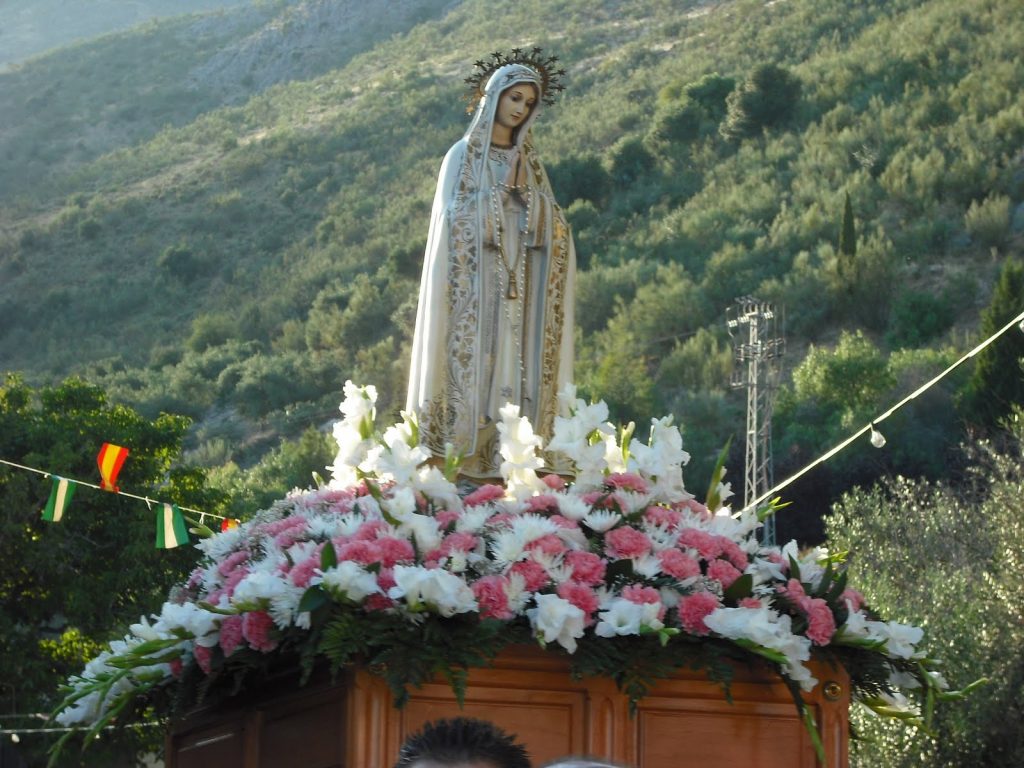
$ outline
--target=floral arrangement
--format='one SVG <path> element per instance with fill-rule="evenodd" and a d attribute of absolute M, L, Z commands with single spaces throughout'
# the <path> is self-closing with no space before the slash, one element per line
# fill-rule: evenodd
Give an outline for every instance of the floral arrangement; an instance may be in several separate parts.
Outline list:
<path fill-rule="evenodd" d="M 202 539 L 200 564 L 150 621 L 144 618 L 71 680 L 56 720 L 98 730 L 126 709 L 148 706 L 166 714 L 224 689 L 236 689 L 284 659 L 308 672 L 325 659 L 334 671 L 357 662 L 385 676 L 401 704 L 407 689 L 443 672 L 460 695 L 468 667 L 484 664 L 510 642 L 535 642 L 571 656 L 575 674 L 612 676 L 635 702 L 653 680 L 685 665 L 702 668 L 727 688 L 734 660 L 767 660 L 787 683 L 813 736 L 814 726 L 800 695 L 818 684 L 806 664 L 813 655 L 842 663 L 851 674 L 855 696 L 875 710 L 926 728 L 934 701 L 963 695 L 949 690 L 934 661 L 918 650 L 922 629 L 879 619 L 851 587 L 842 560 L 819 549 L 800 552 L 793 542 L 781 548 L 759 544 L 757 532 L 771 508 L 732 514 L 720 461 L 705 505 L 684 489 L 681 467 L 688 461 L 679 430 L 667 419 L 653 420 L 647 443 L 609 425 L 606 404 L 586 404 L 570 386 L 560 396 L 560 413 L 547 447 L 514 405 L 503 408 L 500 430 L 503 483 L 462 489 L 454 483 L 459 460 L 449 454 L 442 469 L 419 445 L 416 422 L 410 414 L 381 434 L 374 430 L 376 390 L 347 383 L 335 434 L 339 447 L 330 482 L 314 490 L 296 491 L 238 527 Z M 541 448 L 569 459 L 575 470 L 569 477 L 542 473 Z"/>

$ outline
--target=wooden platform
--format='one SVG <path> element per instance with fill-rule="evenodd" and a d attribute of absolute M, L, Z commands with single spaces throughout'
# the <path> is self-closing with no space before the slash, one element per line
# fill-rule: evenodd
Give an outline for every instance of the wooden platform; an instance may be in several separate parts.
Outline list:
<path fill-rule="evenodd" d="M 727 703 L 718 684 L 708 682 L 702 673 L 682 672 L 663 682 L 641 703 L 634 718 L 629 716 L 627 699 L 609 679 L 570 680 L 566 659 L 528 646 L 504 651 L 492 668 L 472 670 L 464 708 L 460 710 L 448 685 L 440 680 L 413 692 L 407 706 L 396 710 L 385 682 L 360 669 L 352 672 L 336 685 L 315 681 L 302 688 L 284 686 L 216 710 L 200 709 L 174 726 L 167 737 L 166 768 L 391 768 L 402 740 L 430 720 L 460 715 L 490 719 L 526 743 L 535 766 L 562 756 L 587 754 L 642 768 L 813 768 L 819 764 L 787 689 L 767 670 L 739 668 L 732 688 L 733 704 Z M 816 715 L 830 768 L 847 768 L 849 680 L 844 671 L 819 664 L 812 667 L 821 684 L 805 697 Z"/>

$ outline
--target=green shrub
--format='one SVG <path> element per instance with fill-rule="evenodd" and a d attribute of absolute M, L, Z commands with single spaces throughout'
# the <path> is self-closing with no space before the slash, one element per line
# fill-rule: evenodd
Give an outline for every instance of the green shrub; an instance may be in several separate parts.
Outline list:
<path fill-rule="evenodd" d="M 781 125 L 791 117 L 800 98 L 801 84 L 798 78 L 784 68 L 773 64 L 760 64 L 752 71 L 746 81 L 730 93 L 726 100 L 726 115 L 720 127 L 721 134 L 728 139 L 739 139 L 760 134 L 763 129 Z"/>
<path fill-rule="evenodd" d="M 1024 503 L 1019 489 L 1024 481 L 1019 420 L 1007 448 L 998 452 L 983 442 L 964 447 L 972 469 L 966 481 L 953 485 L 899 478 L 847 494 L 826 520 L 829 549 L 853 552 L 855 582 L 872 607 L 895 620 L 923 626 L 927 632 L 922 648 L 943 660 L 946 675 L 954 689 L 986 676 L 990 682 L 963 702 L 948 703 L 937 708 L 934 739 L 854 709 L 851 724 L 864 739 L 853 742 L 852 766 L 899 768 L 915 766 L 1024 765 L 1024 624 L 1020 620 L 1024 583 Z"/>
<path fill-rule="evenodd" d="M 969 235 L 983 246 L 990 248 L 998 248 L 1005 244 L 1010 228 L 1010 201 L 1007 196 L 999 194 L 993 194 L 980 201 L 973 201 L 964 216 L 964 224 Z"/>
<path fill-rule="evenodd" d="M 949 329 L 953 324 L 955 317 L 953 305 L 948 296 L 936 297 L 929 293 L 911 290 L 902 292 L 895 300 L 890 314 L 889 328 L 886 334 L 886 341 L 893 348 L 918 348 L 931 341 Z"/>

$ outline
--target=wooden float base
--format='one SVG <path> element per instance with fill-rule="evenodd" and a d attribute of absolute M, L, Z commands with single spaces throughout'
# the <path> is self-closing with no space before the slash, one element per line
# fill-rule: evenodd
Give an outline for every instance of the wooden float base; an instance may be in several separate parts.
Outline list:
<path fill-rule="evenodd" d="M 637 768 L 815 768 L 820 765 L 786 687 L 769 670 L 738 667 L 731 688 L 733 703 L 727 702 L 719 685 L 709 682 L 703 672 L 681 671 L 659 683 L 630 716 L 627 699 L 609 679 L 571 680 L 566 658 L 530 646 L 504 650 L 491 667 L 471 670 L 464 708 L 460 709 L 448 684 L 438 680 L 413 691 L 404 709 L 396 709 L 385 681 L 362 670 L 352 670 L 333 684 L 313 681 L 301 688 L 291 685 L 210 709 L 199 709 L 174 725 L 167 737 L 166 766 L 174 768 L 391 768 L 403 740 L 430 720 L 461 715 L 491 720 L 526 744 L 535 766 L 566 755 L 590 755 Z M 847 768 L 849 679 L 844 670 L 817 663 L 810 665 L 820 684 L 804 697 L 815 716 L 824 745 L 829 768 Z"/>

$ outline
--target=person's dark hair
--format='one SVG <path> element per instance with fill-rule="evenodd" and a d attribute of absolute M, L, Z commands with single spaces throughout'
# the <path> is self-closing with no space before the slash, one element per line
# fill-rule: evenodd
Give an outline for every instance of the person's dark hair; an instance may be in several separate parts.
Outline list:
<path fill-rule="evenodd" d="M 515 742 L 515 736 L 507 734 L 492 723 L 482 720 L 467 718 L 453 718 L 429 723 L 407 739 L 401 748 L 395 768 L 412 768 L 419 760 L 428 760 L 444 765 L 480 761 L 493 764 L 494 768 L 530 768 L 530 760 L 524 747 Z"/>

